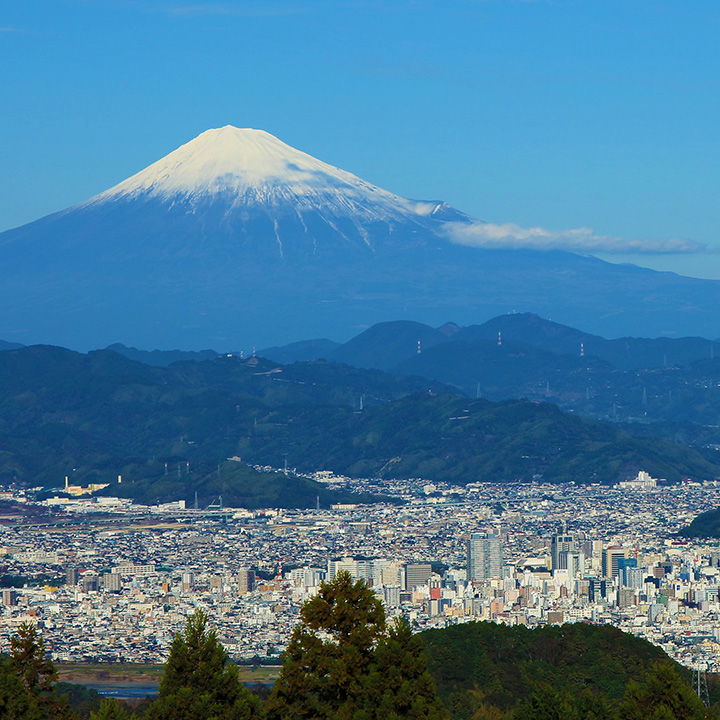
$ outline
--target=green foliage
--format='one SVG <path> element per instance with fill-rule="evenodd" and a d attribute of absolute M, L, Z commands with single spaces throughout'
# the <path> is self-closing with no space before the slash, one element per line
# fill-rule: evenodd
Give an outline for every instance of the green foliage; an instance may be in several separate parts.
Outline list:
<path fill-rule="evenodd" d="M 72 482 L 115 482 L 118 474 L 123 476 L 122 488 L 115 485 L 108 491 L 127 493 L 145 501 L 194 499 L 195 489 L 206 487 L 205 503 L 222 494 L 227 504 L 274 504 L 290 497 L 306 508 L 327 491 L 304 482 L 252 474 L 223 466 L 217 478 L 217 463 L 232 456 L 279 467 L 286 461 L 301 470 L 329 469 L 357 476 L 423 477 L 461 483 L 478 479 L 500 482 L 531 479 L 538 474 L 549 481 L 583 480 L 608 483 L 631 476 L 643 468 L 655 476 L 676 480 L 682 477 L 715 478 L 720 467 L 694 450 L 657 439 L 638 439 L 612 427 L 563 414 L 553 405 L 523 401 L 490 402 L 459 397 L 435 381 L 400 377 L 323 362 L 296 363 L 285 367 L 260 359 L 256 365 L 229 356 L 202 363 L 182 363 L 165 368 L 143 366 L 106 350 L 83 355 L 58 348 L 37 346 L 0 352 L 0 414 L 3 418 L 3 449 L 0 453 L 0 479 L 40 482 L 56 489 L 73 467 Z M 177 463 L 191 462 L 191 476 L 174 473 Z M 364 397 L 364 411 L 358 411 L 360 397 Z M 168 461 L 170 473 L 164 476 L 164 462 Z"/>
<path fill-rule="evenodd" d="M 60 681 L 55 684 L 54 689 L 56 696 L 64 699 L 71 710 L 82 720 L 86 720 L 90 717 L 90 713 L 97 710 L 103 700 L 103 696 L 94 689 L 79 684 Z"/>
<path fill-rule="evenodd" d="M 711 538 L 716 538 L 720 537 L 720 508 L 716 508 L 711 510 L 704 512 L 695 517 L 689 526 L 680 531 L 679 535 L 686 537 Z"/>
<path fill-rule="evenodd" d="M 115 698 L 107 698 L 102 700 L 97 711 L 90 714 L 90 720 L 130 720 L 130 716 Z"/>
<path fill-rule="evenodd" d="M 34 624 L 27 622 L 22 622 L 19 627 L 17 634 L 11 637 L 10 667 L 22 680 L 24 685 L 30 693 L 37 695 L 51 691 L 53 682 L 57 680 L 57 675 L 52 661 L 46 658 L 44 641 L 37 634 Z"/>
<path fill-rule="evenodd" d="M 702 720 L 705 716 L 705 708 L 691 687 L 682 681 L 675 669 L 669 662 L 654 664 L 642 683 L 631 681 L 628 685 L 619 713 L 619 720 Z"/>
<path fill-rule="evenodd" d="M 184 635 L 176 634 L 159 688 L 159 696 L 146 715 L 149 720 L 249 720 L 263 717 L 259 701 L 247 691 L 239 680 L 237 666 L 229 662 L 226 651 L 217 639 L 215 631 L 207 628 L 208 616 L 198 609 L 188 620 Z"/>
<path fill-rule="evenodd" d="M 19 626 L 18 633 L 11 638 L 11 653 L 7 658 L 0 656 L 0 717 L 4 720 L 70 720 L 73 716 L 64 699 L 56 697 L 53 686 L 56 676 L 55 668 L 50 660 L 45 657 L 44 641 L 37 634 L 34 626 L 30 623 L 23 623 Z"/>
<path fill-rule="evenodd" d="M 238 442 L 238 453 L 278 465 L 291 446 L 293 464 L 301 469 L 330 469 L 352 476 L 417 477 L 461 483 L 480 480 L 493 482 L 528 481 L 538 476 L 549 482 L 587 481 L 609 483 L 635 476 L 640 468 L 675 482 L 683 477 L 712 478 L 718 476 L 718 466 L 705 460 L 697 451 L 656 439 L 639 439 L 613 427 L 565 414 L 553 405 L 520 400 L 491 403 L 485 400 L 467 400 L 453 395 L 411 395 L 358 414 L 347 408 L 275 408 L 252 432 Z"/>
<path fill-rule="evenodd" d="M 138 502 L 150 503 L 184 499 L 191 507 L 197 490 L 199 505 L 203 507 L 213 502 L 221 495 L 226 505 L 251 509 L 263 507 L 304 508 L 315 507 L 317 499 L 324 508 L 333 503 L 352 503 L 375 502 L 387 499 L 382 496 L 330 490 L 324 484 L 290 474 L 260 472 L 244 463 L 236 461 L 227 461 L 220 463 L 201 460 L 193 463 L 188 474 L 185 470 L 185 463 L 181 463 L 181 476 L 177 476 L 175 468 L 165 476 L 164 463 L 156 462 L 145 463 L 142 470 L 143 480 L 139 482 L 125 479 L 122 484 L 113 483 L 99 494 L 132 498 Z"/>
<path fill-rule="evenodd" d="M 428 670 L 422 642 L 418 635 L 413 635 L 410 625 L 402 618 L 378 641 L 371 669 L 364 681 L 363 702 L 366 707 L 371 709 L 372 717 L 384 720 L 399 720 L 406 718 L 436 720 L 444 720 L 446 713 L 436 697 L 435 684 Z"/>
<path fill-rule="evenodd" d="M 433 682 L 426 670 L 421 645 L 413 638 L 408 625 L 403 622 L 387 631 L 383 605 L 363 580 L 353 581 L 348 573 L 340 572 L 332 582 L 322 584 L 317 595 L 305 603 L 301 611 L 301 623 L 295 629 L 290 643 L 283 657 L 283 667 L 268 703 L 268 716 L 274 720 L 291 720 L 305 718 L 321 720 L 395 720 L 403 717 L 440 719 L 446 717 L 436 700 Z"/>
<path fill-rule="evenodd" d="M 659 661 L 671 662 L 660 648 L 610 626 L 596 626 L 581 623 L 561 626 L 546 626 L 534 629 L 479 622 L 426 631 L 419 636 L 423 641 L 429 669 L 438 689 L 438 695 L 454 720 L 510 720 L 536 720 L 553 718 L 558 710 L 564 720 L 614 720 L 633 680 L 651 671 Z M 677 685 L 692 695 L 687 671 L 675 664 L 671 664 Z M 622 719 L 634 720 L 632 715 Z"/>
<path fill-rule="evenodd" d="M 19 720 L 42 718 L 36 698 L 29 694 L 21 678 L 10 666 L 9 660 L 0 656 L 0 717 L 4 720 Z"/>

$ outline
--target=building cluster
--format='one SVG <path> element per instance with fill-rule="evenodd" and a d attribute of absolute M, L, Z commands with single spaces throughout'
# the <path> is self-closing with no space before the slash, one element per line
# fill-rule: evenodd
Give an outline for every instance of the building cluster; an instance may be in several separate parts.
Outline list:
<path fill-rule="evenodd" d="M 636 486 L 611 488 L 595 485 L 485 485 L 450 486 L 413 481 L 352 480 L 324 474 L 317 478 L 330 485 L 365 492 L 383 491 L 403 498 L 403 504 L 346 505 L 302 511 L 188 510 L 179 504 L 152 509 L 105 501 L 45 506 L 41 524 L 5 524 L 0 530 L 2 579 L 17 586 L 3 589 L 0 611 L 0 640 L 5 647 L 21 621 L 35 622 L 55 658 L 63 660 L 164 662 L 175 633 L 183 630 L 187 616 L 200 606 L 209 613 L 221 640 L 233 657 L 263 660 L 278 655 L 288 642 L 302 603 L 318 591 L 319 584 L 342 571 L 366 580 L 385 604 L 389 617 L 406 616 L 417 630 L 478 620 L 530 626 L 569 622 L 609 623 L 661 646 L 681 663 L 720 669 L 720 544 L 682 540 L 676 533 L 701 512 L 717 505 L 720 488 L 713 484 L 664 485 L 641 478 Z"/>

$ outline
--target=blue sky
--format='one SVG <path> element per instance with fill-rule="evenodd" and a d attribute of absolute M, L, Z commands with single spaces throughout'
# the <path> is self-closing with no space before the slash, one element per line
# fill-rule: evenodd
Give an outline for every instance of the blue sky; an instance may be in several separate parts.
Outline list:
<path fill-rule="evenodd" d="M 627 0 L 482 0 L 310 1 L 279 0 L 220 2 L 153 0 L 7 0 L 0 10 L 0 231 L 85 200 L 139 170 L 205 130 L 227 124 L 266 129 L 289 144 L 400 195 L 420 199 L 440 199 L 495 226 L 515 244 L 527 237 L 582 250 L 638 248 L 644 252 L 603 254 L 608 258 L 705 277 L 720 277 L 720 3 L 707 1 Z M 659 254 L 647 251 L 682 247 L 683 253 Z"/>

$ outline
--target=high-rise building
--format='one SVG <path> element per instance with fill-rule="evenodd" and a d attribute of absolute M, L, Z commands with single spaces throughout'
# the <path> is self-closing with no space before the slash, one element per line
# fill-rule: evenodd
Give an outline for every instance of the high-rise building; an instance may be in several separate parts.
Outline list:
<path fill-rule="evenodd" d="M 182 591 L 187 592 L 193 587 L 194 583 L 194 574 L 191 572 L 183 572 L 181 578 L 181 585 Z"/>
<path fill-rule="evenodd" d="M 579 551 L 576 536 L 572 533 L 568 533 L 564 522 L 563 526 L 558 533 L 552 536 L 551 544 L 552 570 L 568 570 L 568 557 L 570 553 Z"/>
<path fill-rule="evenodd" d="M 432 563 L 407 563 L 405 566 L 405 590 L 411 590 L 417 586 L 422 586 L 427 584 L 429 579 L 432 574 Z"/>
<path fill-rule="evenodd" d="M 626 553 L 626 549 L 619 546 L 609 546 L 603 550 L 602 559 L 602 573 L 604 578 L 615 579 L 618 575 L 619 569 L 619 559 L 627 557 Z"/>
<path fill-rule="evenodd" d="M 116 573 L 108 573 L 103 576 L 103 582 L 106 592 L 120 592 L 122 589 L 122 579 L 120 574 Z"/>
<path fill-rule="evenodd" d="M 98 590 L 99 583 L 99 579 L 97 575 L 87 575 L 81 580 L 81 585 L 83 592 L 93 592 Z"/>
<path fill-rule="evenodd" d="M 467 572 L 468 580 L 483 580 L 502 576 L 502 557 L 503 551 L 502 540 L 499 534 L 491 533 L 473 533 L 468 541 L 467 548 Z"/>
<path fill-rule="evenodd" d="M 396 607 L 400 605 L 400 590 L 399 586 L 386 586 L 384 589 L 384 597 L 386 605 L 390 607 Z"/>
<path fill-rule="evenodd" d="M 344 557 L 342 558 L 336 558 L 328 560 L 328 573 L 327 571 L 328 580 L 333 580 L 338 573 L 342 571 L 348 572 L 355 579 L 357 579 L 357 562 L 354 558 L 348 557 Z"/>
<path fill-rule="evenodd" d="M 66 584 L 69 586 L 74 586 L 78 584 L 79 576 L 79 572 L 77 568 L 66 568 Z"/>
<path fill-rule="evenodd" d="M 2 601 L 4 606 L 17 606 L 17 594 L 16 590 L 12 589 L 2 589 Z"/>
<path fill-rule="evenodd" d="M 238 593 L 243 594 L 254 591 L 255 586 L 255 573 L 253 570 L 245 569 L 241 569 L 238 574 Z"/>

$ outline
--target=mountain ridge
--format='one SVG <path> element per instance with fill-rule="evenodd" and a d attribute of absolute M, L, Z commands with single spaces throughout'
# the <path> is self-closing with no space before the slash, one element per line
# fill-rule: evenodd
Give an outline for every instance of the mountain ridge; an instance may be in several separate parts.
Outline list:
<path fill-rule="evenodd" d="M 550 403 L 510 400 L 498 403 L 454 395 L 448 386 L 420 378 L 392 376 L 382 372 L 317 361 L 281 366 L 260 358 L 242 359 L 225 355 L 205 362 L 176 363 L 168 367 L 150 367 L 107 350 L 82 354 L 53 346 L 33 346 L 0 353 L 0 431 L 4 440 L 0 457 L 0 481 L 56 487 L 72 469 L 73 481 L 82 484 L 138 480 L 138 494 L 145 480 L 160 483 L 156 489 L 166 499 L 172 494 L 162 473 L 163 463 L 210 467 L 208 479 L 217 463 L 235 455 L 248 462 L 281 468 L 284 462 L 306 473 L 324 469 L 360 477 L 421 478 L 459 483 L 532 481 L 612 483 L 635 476 L 640 469 L 675 483 L 686 476 L 703 481 L 720 476 L 720 464 L 715 457 L 706 458 L 693 449 L 656 439 L 636 438 L 614 427 L 564 413 Z"/>
<path fill-rule="evenodd" d="M 449 319 L 467 326 L 512 310 L 530 311 L 603 335 L 662 334 L 719 336 L 720 281 L 689 278 L 562 251 L 471 247 L 453 242 L 455 231 L 477 221 L 442 202 L 408 200 L 288 146 L 266 133 L 228 127 L 206 132 L 130 178 L 80 204 L 0 234 L 0 337 L 23 344 L 42 341 L 82 349 L 106 346 L 120 337 L 129 345 L 171 348 L 214 347 L 250 349 L 326 335 L 345 341 L 365 327 L 404 316 L 437 327 Z"/>

